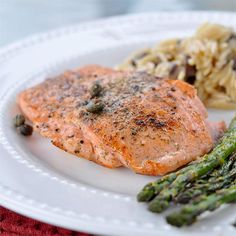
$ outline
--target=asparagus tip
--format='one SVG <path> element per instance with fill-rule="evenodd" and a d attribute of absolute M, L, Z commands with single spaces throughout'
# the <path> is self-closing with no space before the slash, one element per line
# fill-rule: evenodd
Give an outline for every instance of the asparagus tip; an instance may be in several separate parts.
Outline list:
<path fill-rule="evenodd" d="M 146 202 L 150 201 L 154 194 L 154 192 L 150 190 L 142 190 L 142 191 L 138 193 L 137 197 L 137 201 L 140 202 Z"/>
<path fill-rule="evenodd" d="M 181 194 L 176 198 L 176 202 L 181 204 L 185 204 L 189 202 L 191 200 L 191 196 L 188 195 L 190 194 L 184 193 Z"/>
<path fill-rule="evenodd" d="M 148 208 L 149 210 L 149 211 L 157 213 L 161 213 L 168 208 L 169 204 L 169 202 L 167 201 L 163 201 L 159 200 L 159 202 L 155 201 L 154 201 L 150 203 Z"/>
<path fill-rule="evenodd" d="M 182 221 L 178 215 L 174 213 L 173 213 L 170 215 L 166 216 L 166 220 L 168 224 L 178 227 L 182 227 L 183 226 L 183 222 Z"/>
<path fill-rule="evenodd" d="M 182 213 L 183 214 L 177 213 L 179 212 L 175 212 L 171 214 L 166 217 L 167 224 L 168 223 L 172 225 L 177 227 L 181 227 L 185 225 L 190 225 L 196 221 L 196 218 L 192 217 L 189 217 L 188 213 L 187 215 L 186 215 Z"/>

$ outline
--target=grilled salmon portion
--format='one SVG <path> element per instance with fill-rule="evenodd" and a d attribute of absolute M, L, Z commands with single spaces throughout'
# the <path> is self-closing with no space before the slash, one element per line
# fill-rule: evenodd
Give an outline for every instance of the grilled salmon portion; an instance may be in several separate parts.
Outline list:
<path fill-rule="evenodd" d="M 32 121 L 36 130 L 43 136 L 50 138 L 53 144 L 67 152 L 95 162 L 106 167 L 113 168 L 125 166 L 137 173 L 149 175 L 162 175 L 172 171 L 209 152 L 225 130 L 225 122 L 211 123 L 207 121 L 207 111 L 197 96 L 196 91 L 192 86 L 182 81 L 165 79 L 149 75 L 143 72 L 122 72 L 94 65 L 64 72 L 57 77 L 48 79 L 36 86 L 21 92 L 18 97 L 18 103 L 22 111 L 28 119 Z"/>

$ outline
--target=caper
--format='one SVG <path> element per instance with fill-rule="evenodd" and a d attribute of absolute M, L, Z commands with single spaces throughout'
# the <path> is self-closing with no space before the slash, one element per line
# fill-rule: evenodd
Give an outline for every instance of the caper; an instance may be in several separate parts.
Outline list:
<path fill-rule="evenodd" d="M 23 115 L 19 114 L 17 114 L 14 118 L 13 120 L 15 127 L 19 127 L 25 123 L 25 117 Z"/>
<path fill-rule="evenodd" d="M 101 93 L 103 88 L 102 87 L 99 83 L 94 83 L 91 88 L 90 91 L 91 98 L 98 97 Z"/>
<path fill-rule="evenodd" d="M 104 103 L 100 101 L 94 102 L 95 101 L 90 101 L 86 106 L 86 110 L 91 113 L 100 113 L 104 108 Z"/>
<path fill-rule="evenodd" d="M 20 133 L 25 136 L 29 136 L 32 135 L 33 131 L 33 127 L 27 124 L 24 124 L 20 126 L 19 129 Z"/>

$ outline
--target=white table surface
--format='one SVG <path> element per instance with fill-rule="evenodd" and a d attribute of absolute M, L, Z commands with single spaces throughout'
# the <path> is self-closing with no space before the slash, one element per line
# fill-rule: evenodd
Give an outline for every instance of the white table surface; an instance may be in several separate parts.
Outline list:
<path fill-rule="evenodd" d="M 121 14 L 125 14 L 137 12 L 148 12 L 168 10 L 168 11 L 189 10 L 213 10 L 236 11 L 236 0 L 155 0 L 0 0 L 0 47 L 17 40 L 25 37 L 31 34 L 67 25 L 109 16 Z"/>

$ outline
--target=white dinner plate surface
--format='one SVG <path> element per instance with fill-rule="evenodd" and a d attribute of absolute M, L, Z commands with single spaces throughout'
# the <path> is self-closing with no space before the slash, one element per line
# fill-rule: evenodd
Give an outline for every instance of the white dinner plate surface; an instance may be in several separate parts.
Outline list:
<path fill-rule="evenodd" d="M 56 75 L 68 69 L 88 64 L 98 64 L 106 66 L 114 66 L 119 63 L 132 51 L 152 45 L 156 42 L 171 37 L 181 37 L 193 34 L 197 27 L 206 21 L 219 23 L 236 28 L 236 14 L 212 12 L 182 12 L 176 13 L 172 12 L 122 16 L 76 25 L 34 36 L 22 41 L 0 49 L 0 146 L 0 204 L 27 216 L 46 222 L 76 230 L 106 235 L 157 235 L 161 236 L 194 235 L 231 235 L 236 234 L 236 230 L 231 224 L 236 218 L 236 205 L 226 206 L 210 214 L 204 214 L 197 223 L 190 227 L 181 229 L 173 228 L 165 222 L 164 214 L 159 215 L 148 212 L 145 204 L 136 203 L 136 194 L 146 183 L 157 178 L 134 174 L 130 170 L 123 168 L 111 170 L 66 153 L 52 145 L 49 140 L 41 137 L 35 133 L 29 138 L 25 138 L 17 134 L 12 124 L 12 118 L 19 111 L 16 104 L 16 95 L 24 89 L 38 83 L 46 78 Z M 211 120 L 223 119 L 229 121 L 233 115 L 233 111 L 209 110 Z"/>

